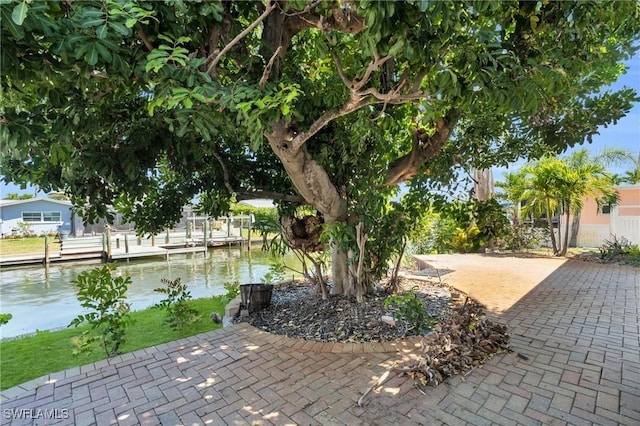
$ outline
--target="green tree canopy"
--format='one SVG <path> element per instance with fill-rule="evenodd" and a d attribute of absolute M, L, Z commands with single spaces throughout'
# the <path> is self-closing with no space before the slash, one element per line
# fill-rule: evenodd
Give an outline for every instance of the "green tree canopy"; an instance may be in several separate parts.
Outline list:
<path fill-rule="evenodd" d="M 614 123 L 628 112 L 636 96 L 632 89 L 600 92 L 625 72 L 622 62 L 636 51 L 640 25 L 638 2 L 520 1 L 352 1 L 150 1 L 87 0 L 81 1 L 2 1 L 0 7 L 2 22 L 2 170 L 5 181 L 37 183 L 44 191 L 64 190 L 88 221 L 107 214 L 111 203 L 137 224 L 140 232 L 152 232 L 177 220 L 182 206 L 198 195 L 201 209 L 214 215 L 226 212 L 232 199 L 266 197 L 278 200 L 283 212 L 292 212 L 297 205 L 311 205 L 319 212 L 333 244 L 334 292 L 359 293 L 367 279 L 351 270 L 358 256 L 366 256 L 365 269 L 377 275 L 427 198 L 467 170 L 558 151 L 590 139 L 600 125 Z M 389 202 L 403 182 L 409 189 L 404 206 Z M 355 225 L 362 223 L 368 249 L 357 248 Z M 318 234 L 302 228 L 292 234 L 301 245 Z"/>

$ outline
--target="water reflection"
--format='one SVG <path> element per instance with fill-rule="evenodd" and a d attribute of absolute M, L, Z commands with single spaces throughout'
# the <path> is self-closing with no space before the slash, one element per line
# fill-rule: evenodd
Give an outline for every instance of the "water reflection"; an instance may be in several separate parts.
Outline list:
<path fill-rule="evenodd" d="M 172 255 L 171 260 L 139 260 L 113 263 L 115 275 L 131 277 L 132 282 L 128 292 L 128 299 L 134 311 L 151 306 L 164 296 L 152 290 L 161 286 L 161 279 L 165 278 L 171 280 L 178 278 L 185 283 L 194 298 L 225 294 L 224 283 L 235 281 L 242 283 L 259 282 L 268 271 L 272 260 L 268 254 L 258 249 L 250 251 L 240 248 L 210 250 L 207 259 L 200 253 L 196 254 Z M 82 271 L 89 270 L 101 264 L 94 262 L 77 262 L 73 263 L 55 263 L 46 268 L 44 266 L 0 269 L 0 312 L 14 315 L 8 324 L 0 326 L 0 336 L 4 338 L 41 330 L 63 327 L 82 311 L 71 283 Z M 285 257 L 285 263 L 292 266 L 296 264 L 295 256 Z"/>

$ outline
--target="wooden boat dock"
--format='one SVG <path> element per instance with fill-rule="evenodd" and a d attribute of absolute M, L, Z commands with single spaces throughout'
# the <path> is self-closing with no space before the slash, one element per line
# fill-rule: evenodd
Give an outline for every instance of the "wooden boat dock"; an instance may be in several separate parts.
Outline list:
<path fill-rule="evenodd" d="M 186 240 L 183 235 L 181 242 L 169 235 L 161 244 L 156 244 L 155 238 L 151 239 L 130 238 L 127 234 L 116 236 L 96 236 L 72 238 L 65 239 L 59 243 L 49 243 L 43 254 L 30 255 L 0 256 L 0 267 L 24 266 L 67 261 L 76 261 L 101 259 L 106 262 L 151 257 L 161 257 L 169 261 L 172 254 L 201 253 L 206 257 L 210 247 L 219 248 L 234 245 L 244 245 L 250 243 L 247 239 L 236 236 L 216 236 L 208 239 L 205 246 L 203 238 Z"/>

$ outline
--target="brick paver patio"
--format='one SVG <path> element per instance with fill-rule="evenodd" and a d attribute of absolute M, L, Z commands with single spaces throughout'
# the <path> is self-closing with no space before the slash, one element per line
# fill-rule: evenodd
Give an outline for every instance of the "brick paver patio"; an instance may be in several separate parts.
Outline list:
<path fill-rule="evenodd" d="M 338 344 L 301 341 L 265 333 L 247 325 L 237 325 L 51 375 L 2 392 L 2 424 L 50 424 L 101 425 L 298 424 L 305 425 L 478 424 L 640 424 L 640 332 L 639 327 L 640 281 L 638 268 L 571 261 L 562 264 L 516 304 L 498 317 L 500 321 L 509 325 L 514 353 L 499 355 L 463 377 L 457 377 L 422 394 L 404 377 L 395 377 L 367 397 L 364 408 L 355 403 L 365 390 L 395 361 L 414 356 L 415 340 L 391 344 Z M 535 259 L 522 259 L 523 268 L 535 268 Z M 499 260 L 486 258 L 493 265 Z"/>

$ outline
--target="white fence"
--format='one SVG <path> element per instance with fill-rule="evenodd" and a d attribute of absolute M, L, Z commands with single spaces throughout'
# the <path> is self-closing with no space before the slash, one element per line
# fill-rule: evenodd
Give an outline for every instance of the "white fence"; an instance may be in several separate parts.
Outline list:
<path fill-rule="evenodd" d="M 623 238 L 634 244 L 640 244 L 640 216 L 620 216 L 617 208 L 613 208 L 610 215 L 610 223 L 607 225 L 594 225 L 580 224 L 579 230 L 577 236 L 577 247 L 598 247 L 602 245 L 605 240 L 610 240 L 614 235 L 619 239 Z"/>

